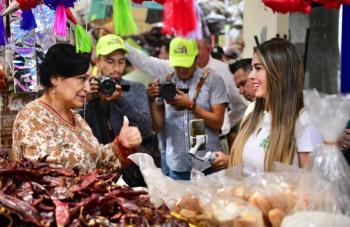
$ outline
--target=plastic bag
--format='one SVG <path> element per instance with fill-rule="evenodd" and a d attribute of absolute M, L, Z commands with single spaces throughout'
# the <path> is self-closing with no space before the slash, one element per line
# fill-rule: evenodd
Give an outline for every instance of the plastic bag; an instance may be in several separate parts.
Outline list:
<path fill-rule="evenodd" d="M 311 161 L 311 166 L 312 176 L 304 176 L 307 178 L 302 181 L 300 186 L 301 190 L 299 191 L 307 191 L 310 196 L 320 191 L 326 191 L 334 194 L 333 196 L 334 204 L 330 207 L 317 207 L 317 210 L 322 211 L 324 210 L 329 211 L 331 210 L 340 211 L 344 214 L 350 215 L 350 169 L 343 155 L 338 149 L 336 145 L 336 140 L 346 125 L 346 124 L 350 117 L 350 101 L 349 96 L 331 95 L 320 94 L 315 90 L 313 90 L 304 92 L 304 101 L 307 108 L 314 123 L 323 136 L 325 142 L 319 147 L 318 151 L 313 153 Z M 325 184 L 316 183 L 319 179 L 323 180 Z M 324 204 L 331 205 L 326 200 Z M 328 187 L 332 187 L 334 189 L 328 189 Z"/>
<path fill-rule="evenodd" d="M 331 226 L 338 227 L 349 227 L 350 225 L 350 218 L 346 216 L 342 215 L 324 212 L 312 211 L 302 211 L 304 212 L 299 212 L 285 218 L 282 223 L 281 227 L 294 227 L 298 226 L 309 227 L 327 227 Z"/>
<path fill-rule="evenodd" d="M 187 221 L 195 225 L 204 226 L 231 226 L 235 223 L 235 226 L 247 226 L 258 227 L 263 226 L 262 214 L 257 208 L 250 205 L 246 202 L 230 195 L 218 194 L 215 187 L 207 187 L 212 185 L 210 180 L 205 180 L 205 176 L 198 175 L 200 181 L 176 181 L 163 175 L 160 169 L 156 168 L 151 157 L 148 154 L 136 153 L 128 156 L 128 158 L 135 162 L 139 167 L 147 184 L 151 202 L 159 207 L 163 202 L 172 210 L 174 215 Z"/>
<path fill-rule="evenodd" d="M 187 192 L 183 189 L 191 186 L 189 182 L 183 181 L 176 181 L 166 176 L 164 176 L 160 168 L 157 168 L 154 163 L 153 159 L 150 155 L 143 153 L 136 153 L 128 156 L 133 162 L 139 166 L 144 179 L 147 185 L 150 197 L 150 201 L 156 206 L 154 207 L 160 207 L 164 203 L 170 208 L 174 206 L 176 202 L 183 195 Z"/>
<path fill-rule="evenodd" d="M 191 179 L 199 186 L 197 187 L 205 188 L 209 185 L 214 188 L 216 188 L 216 194 L 221 198 L 236 198 L 248 202 L 250 206 L 258 208 L 264 216 L 265 224 L 268 226 L 280 226 L 281 223 L 284 217 L 292 211 L 296 203 L 296 188 L 301 178 L 305 171 L 299 168 L 279 163 L 274 163 L 274 168 L 275 172 L 261 172 L 247 171 L 241 167 L 237 167 L 222 171 L 206 176 L 195 173 L 195 178 Z M 223 206 L 229 207 L 229 204 L 223 203 Z M 243 175 L 248 172 L 249 172 L 249 175 Z"/>

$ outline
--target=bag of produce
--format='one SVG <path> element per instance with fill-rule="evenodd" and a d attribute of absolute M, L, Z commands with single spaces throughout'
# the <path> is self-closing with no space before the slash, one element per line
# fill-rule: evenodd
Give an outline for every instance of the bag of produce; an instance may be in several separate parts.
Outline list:
<path fill-rule="evenodd" d="M 304 98 L 305 105 L 314 123 L 323 136 L 324 142 L 320 146 L 317 151 L 313 153 L 309 163 L 310 171 L 302 176 L 297 187 L 297 202 L 292 214 L 283 220 L 282 226 L 286 227 L 291 226 L 321 227 L 326 226 L 350 226 L 350 221 L 348 216 L 350 215 L 350 169 L 344 158 L 343 154 L 339 150 L 336 145 L 336 140 L 346 125 L 346 123 L 350 118 L 350 98 L 345 96 L 320 94 L 315 90 L 305 91 Z"/>

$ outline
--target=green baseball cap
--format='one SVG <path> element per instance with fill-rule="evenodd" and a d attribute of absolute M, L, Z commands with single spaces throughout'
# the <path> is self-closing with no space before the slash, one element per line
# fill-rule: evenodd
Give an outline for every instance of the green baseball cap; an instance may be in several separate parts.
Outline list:
<path fill-rule="evenodd" d="M 169 62 L 172 67 L 181 67 L 188 68 L 193 65 L 195 58 L 198 54 L 198 49 L 196 41 L 192 39 L 186 39 L 178 37 L 176 37 L 170 42 L 169 53 Z"/>
<path fill-rule="evenodd" d="M 128 53 L 128 49 L 125 47 L 124 40 L 120 37 L 114 34 L 109 34 L 99 38 L 96 45 L 96 55 L 97 57 L 101 55 L 103 55 L 104 56 L 109 54 L 116 50 L 122 50 Z"/>

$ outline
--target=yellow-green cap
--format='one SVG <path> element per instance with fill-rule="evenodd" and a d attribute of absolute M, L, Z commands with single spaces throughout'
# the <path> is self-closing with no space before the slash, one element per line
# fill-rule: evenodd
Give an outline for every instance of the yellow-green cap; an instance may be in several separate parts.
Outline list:
<path fill-rule="evenodd" d="M 188 68 L 192 66 L 194 62 L 195 58 L 198 54 L 198 49 L 196 41 L 192 39 L 186 39 L 178 37 L 176 37 L 170 42 L 169 51 L 169 62 L 172 67 L 181 67 Z"/>
<path fill-rule="evenodd" d="M 124 40 L 120 37 L 114 34 L 109 34 L 99 38 L 96 45 L 96 55 L 97 57 L 101 55 L 105 56 L 117 50 L 122 50 L 128 53 L 128 49 L 125 46 Z"/>

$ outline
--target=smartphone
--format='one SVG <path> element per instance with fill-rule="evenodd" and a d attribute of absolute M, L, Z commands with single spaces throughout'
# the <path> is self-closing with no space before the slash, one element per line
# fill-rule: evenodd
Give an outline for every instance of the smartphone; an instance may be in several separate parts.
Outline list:
<path fill-rule="evenodd" d="M 196 138 L 194 138 L 198 135 L 206 135 L 205 131 L 205 127 L 204 120 L 202 119 L 194 119 L 190 121 L 190 136 L 193 137 L 193 142 L 192 146 L 193 148 L 196 144 Z M 199 148 L 198 150 L 205 150 L 205 143 L 203 143 Z"/>

